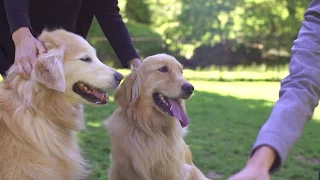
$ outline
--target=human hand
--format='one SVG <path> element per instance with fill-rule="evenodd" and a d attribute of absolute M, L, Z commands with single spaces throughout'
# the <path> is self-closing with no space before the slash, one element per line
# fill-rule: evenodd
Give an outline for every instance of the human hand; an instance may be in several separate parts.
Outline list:
<path fill-rule="evenodd" d="M 267 146 L 261 146 L 254 152 L 253 156 L 249 159 L 245 168 L 236 174 L 230 177 L 228 180 L 270 180 L 269 170 L 274 162 L 276 157 L 276 153 L 275 152 L 271 147 Z"/>
<path fill-rule="evenodd" d="M 253 166 L 249 166 L 251 165 L 247 166 L 246 167 L 236 174 L 230 177 L 228 180 L 271 180 L 268 170 L 261 168 L 260 168 Z"/>
<path fill-rule="evenodd" d="M 45 53 L 46 52 L 46 48 L 44 46 L 40 41 L 33 37 L 29 29 L 30 28 L 22 27 L 17 30 L 12 34 L 12 38 L 14 42 L 15 46 L 15 62 L 17 66 L 17 71 L 23 78 L 28 79 L 30 76 L 32 70 L 35 66 L 35 65 L 37 58 L 37 54 Z"/>
<path fill-rule="evenodd" d="M 131 60 L 128 62 L 128 64 L 129 68 L 134 67 L 135 68 L 139 68 L 141 64 L 141 60 L 139 58 L 135 58 Z"/>

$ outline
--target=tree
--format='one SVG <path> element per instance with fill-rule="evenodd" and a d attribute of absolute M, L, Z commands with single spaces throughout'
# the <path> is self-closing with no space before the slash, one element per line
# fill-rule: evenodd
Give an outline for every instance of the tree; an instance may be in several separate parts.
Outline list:
<path fill-rule="evenodd" d="M 149 8 L 149 4 L 144 1 L 146 0 L 127 0 L 126 2 L 125 9 L 126 17 L 139 23 L 151 25 L 151 13 Z"/>

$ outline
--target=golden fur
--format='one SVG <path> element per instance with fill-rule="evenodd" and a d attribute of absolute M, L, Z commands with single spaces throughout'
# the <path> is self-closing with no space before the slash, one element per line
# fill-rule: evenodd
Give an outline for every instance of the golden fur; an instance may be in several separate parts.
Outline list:
<path fill-rule="evenodd" d="M 146 58 L 139 69 L 132 69 L 132 71 L 125 80 L 118 88 L 115 93 L 115 100 L 120 106 L 108 119 L 105 124 L 111 139 L 111 156 L 112 160 L 109 179 L 112 180 L 203 180 L 207 179 L 193 163 L 191 153 L 183 138 L 187 131 L 186 128 L 182 128 L 178 120 L 171 116 L 164 114 L 154 103 L 152 96 L 153 92 L 158 92 L 170 98 L 181 98 L 181 86 L 188 81 L 182 77 L 182 71 L 183 69 L 181 65 L 174 57 L 164 54 L 159 54 Z M 158 69 L 164 66 L 168 68 L 168 73 L 162 73 Z M 179 101 L 182 103 L 184 108 L 184 100 Z"/>
<path fill-rule="evenodd" d="M 16 66 L 14 65 L 10 68 L 5 79 L 0 84 L 0 180 L 69 180 L 85 178 L 89 172 L 85 161 L 81 155 L 81 151 L 77 143 L 75 131 L 81 130 L 85 128 L 83 109 L 82 104 L 91 104 L 72 91 L 72 84 L 80 80 L 104 89 L 115 88 L 120 82 L 115 82 L 113 73 L 117 72 L 116 71 L 100 62 L 93 47 L 81 37 L 63 30 L 56 30 L 51 32 L 45 31 L 38 38 L 43 42 L 48 52 L 39 56 L 30 80 L 26 80 L 20 77 L 16 72 Z M 78 59 L 84 56 L 91 57 L 92 62 L 85 62 Z"/>

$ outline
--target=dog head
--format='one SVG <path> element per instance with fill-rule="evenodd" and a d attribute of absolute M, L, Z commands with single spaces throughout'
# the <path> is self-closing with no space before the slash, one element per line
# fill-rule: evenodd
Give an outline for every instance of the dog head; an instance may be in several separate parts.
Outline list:
<path fill-rule="evenodd" d="M 32 72 L 32 80 L 37 82 L 50 89 L 62 92 L 68 101 L 73 104 L 79 103 L 84 104 L 104 104 L 108 103 L 109 99 L 107 92 L 108 89 L 115 89 L 119 84 L 123 76 L 118 72 L 102 63 L 97 57 L 95 49 L 82 37 L 72 33 L 62 30 L 56 30 L 52 31 L 43 31 L 39 38 L 44 44 L 47 49 L 47 53 L 39 55 L 37 63 Z"/>
<path fill-rule="evenodd" d="M 185 110 L 184 103 L 184 99 L 190 98 L 193 93 L 194 87 L 183 76 L 183 67 L 174 57 L 164 54 L 158 54 L 156 55 L 147 57 L 138 69 L 133 69 L 132 71 L 123 83 L 117 90 L 115 94 L 115 99 L 123 109 L 134 105 L 138 101 L 146 101 L 149 105 L 154 107 L 154 109 L 167 116 L 173 116 L 177 118 L 182 126 L 183 128 L 189 124 L 189 118 Z"/>

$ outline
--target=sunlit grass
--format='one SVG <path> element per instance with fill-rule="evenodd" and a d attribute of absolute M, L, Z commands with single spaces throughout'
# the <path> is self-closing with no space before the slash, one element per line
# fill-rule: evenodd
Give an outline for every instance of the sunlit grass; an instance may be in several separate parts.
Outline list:
<path fill-rule="evenodd" d="M 260 128 L 268 118 L 274 104 L 278 98 L 278 94 L 280 86 L 279 82 L 224 82 L 197 80 L 190 81 L 195 87 L 195 92 L 192 98 L 187 101 L 187 109 L 191 122 L 186 140 L 190 146 L 194 156 L 194 160 L 197 166 L 206 174 L 213 171 L 223 176 L 217 179 L 225 179 L 242 168 L 245 164 L 250 152 L 250 149 Z M 107 178 L 110 161 L 109 155 L 110 151 L 110 141 L 102 122 L 118 107 L 112 101 L 108 106 L 99 108 L 95 107 L 86 107 L 86 117 L 88 130 L 79 134 L 81 146 L 84 150 L 85 157 L 93 164 L 94 169 L 91 179 L 95 180 Z M 279 180 L 290 180 L 313 179 L 317 177 L 317 169 L 320 164 L 315 164 L 308 160 L 311 158 L 320 158 L 320 141 L 318 137 L 318 130 L 320 125 L 315 119 L 307 124 L 301 140 L 295 146 L 284 168 L 278 173 L 274 175 L 272 179 Z M 317 110 L 315 114 L 320 114 Z"/>
<path fill-rule="evenodd" d="M 240 66 L 235 67 L 234 69 L 230 71 L 226 67 L 222 67 L 221 70 L 217 66 L 213 66 L 209 68 L 202 70 L 199 69 L 195 70 L 185 69 L 184 71 L 184 75 L 187 79 L 196 80 L 206 80 L 204 81 L 213 80 L 220 80 L 220 79 L 228 81 L 238 80 L 247 81 L 245 80 L 251 81 L 255 81 L 276 80 L 280 80 L 287 76 L 289 72 L 287 66 L 280 68 L 280 70 L 276 69 L 269 69 L 264 65 L 261 65 L 257 66 L 252 66 L 248 67 Z M 129 72 L 129 70 L 125 69 L 117 69 L 126 76 Z"/>
<path fill-rule="evenodd" d="M 250 153 L 251 146 L 254 142 L 259 130 L 268 118 L 275 102 L 277 101 L 279 93 L 280 82 L 246 82 L 248 81 L 226 82 L 212 81 L 210 80 L 215 72 L 205 71 L 202 72 L 186 70 L 184 74 L 195 87 L 195 92 L 192 98 L 187 101 L 187 111 L 191 120 L 189 128 L 189 133 L 186 138 L 186 142 L 189 144 L 192 151 L 195 163 L 206 175 L 211 172 L 215 172 L 221 175 L 221 178 L 214 179 L 225 179 L 241 169 L 245 164 Z M 85 106 L 85 113 L 87 129 L 78 133 L 79 141 L 80 145 L 83 149 L 83 154 L 92 166 L 93 170 L 89 179 L 96 180 L 107 179 L 110 162 L 110 140 L 104 126 L 104 122 L 117 107 L 114 101 L 113 92 L 109 92 L 111 101 L 108 106 L 96 107 Z M 316 109 L 314 119 L 307 124 L 301 138 L 291 152 L 288 160 L 282 170 L 271 178 L 274 180 L 295 180 L 316 179 L 318 170 L 320 163 L 320 146 L 319 131 L 320 127 L 319 120 L 320 114 L 318 109 Z M 126 75 L 130 71 L 121 69 L 119 71 Z"/>

